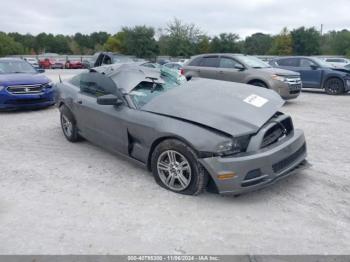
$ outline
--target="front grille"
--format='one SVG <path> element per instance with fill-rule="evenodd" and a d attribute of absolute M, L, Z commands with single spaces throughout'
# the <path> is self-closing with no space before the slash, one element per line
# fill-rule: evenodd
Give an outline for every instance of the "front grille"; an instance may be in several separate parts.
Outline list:
<path fill-rule="evenodd" d="M 37 85 L 21 85 L 11 86 L 7 87 L 7 91 L 12 94 L 31 94 L 40 93 L 43 91 L 44 87 L 44 85 L 39 84 Z"/>
<path fill-rule="evenodd" d="M 286 83 L 288 83 L 290 85 L 301 85 L 302 82 L 300 77 L 298 76 L 289 76 L 291 77 L 286 77 Z"/>
<path fill-rule="evenodd" d="M 284 129 L 281 128 L 283 127 L 277 124 L 276 124 L 266 132 L 266 133 L 261 144 L 261 148 L 264 148 L 278 141 L 280 137 L 282 137 L 285 133 Z"/>
<path fill-rule="evenodd" d="M 306 144 L 304 143 L 302 147 L 297 150 L 296 152 L 284 159 L 274 164 L 273 165 L 272 167 L 274 172 L 277 173 L 278 173 L 286 168 L 295 161 L 302 155 L 306 152 Z"/>
<path fill-rule="evenodd" d="M 264 135 L 260 148 L 264 148 L 276 142 L 281 139 L 281 138 L 289 135 L 294 128 L 293 125 L 292 121 L 290 117 L 288 117 L 280 121 L 272 121 L 275 123 Z"/>

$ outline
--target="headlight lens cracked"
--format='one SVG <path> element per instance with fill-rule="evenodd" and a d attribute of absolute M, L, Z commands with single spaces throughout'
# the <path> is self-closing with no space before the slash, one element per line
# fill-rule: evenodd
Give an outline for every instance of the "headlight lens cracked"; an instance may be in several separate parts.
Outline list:
<path fill-rule="evenodd" d="M 245 151 L 248 145 L 249 141 L 249 136 L 243 136 L 245 137 L 233 138 L 230 140 L 218 144 L 216 152 L 219 156 L 225 156 L 237 154 Z"/>

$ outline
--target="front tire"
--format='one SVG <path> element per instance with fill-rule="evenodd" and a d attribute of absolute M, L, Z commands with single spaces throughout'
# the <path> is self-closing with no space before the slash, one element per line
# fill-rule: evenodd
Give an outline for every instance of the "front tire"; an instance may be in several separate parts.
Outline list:
<path fill-rule="evenodd" d="M 337 78 L 330 78 L 325 82 L 325 86 L 324 87 L 327 94 L 332 95 L 336 95 L 343 94 L 344 92 L 344 83 L 341 79 Z"/>
<path fill-rule="evenodd" d="M 208 182 L 208 175 L 198 161 L 195 151 L 184 143 L 175 139 L 170 139 L 162 142 L 156 147 L 152 154 L 151 163 L 151 169 L 157 183 L 161 186 L 171 191 L 182 194 L 189 195 L 197 195 L 204 191 Z"/>
<path fill-rule="evenodd" d="M 67 107 L 63 105 L 60 109 L 61 114 L 60 115 L 60 120 L 63 133 L 67 140 L 71 142 L 76 142 L 80 140 L 80 136 L 79 136 L 75 118 L 74 117 L 72 113 Z"/>

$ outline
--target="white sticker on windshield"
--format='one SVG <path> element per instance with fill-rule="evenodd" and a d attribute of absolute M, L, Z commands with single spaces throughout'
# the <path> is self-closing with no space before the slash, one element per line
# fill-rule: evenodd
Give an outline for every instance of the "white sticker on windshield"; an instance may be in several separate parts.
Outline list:
<path fill-rule="evenodd" d="M 260 96 L 253 94 L 244 99 L 244 103 L 245 102 L 252 105 L 256 107 L 261 107 L 268 102 L 268 100 Z"/>

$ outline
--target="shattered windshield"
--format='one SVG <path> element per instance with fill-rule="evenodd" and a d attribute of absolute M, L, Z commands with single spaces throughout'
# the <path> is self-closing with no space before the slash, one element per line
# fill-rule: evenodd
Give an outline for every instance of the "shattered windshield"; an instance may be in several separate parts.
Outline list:
<path fill-rule="evenodd" d="M 139 108 L 145 105 L 149 102 L 154 98 L 176 87 L 180 87 L 182 83 L 186 82 L 186 79 L 184 77 L 177 74 L 168 69 L 161 69 L 161 81 L 154 79 L 152 83 L 152 81 L 144 81 L 138 84 L 129 94 L 133 102 L 137 108 Z"/>

